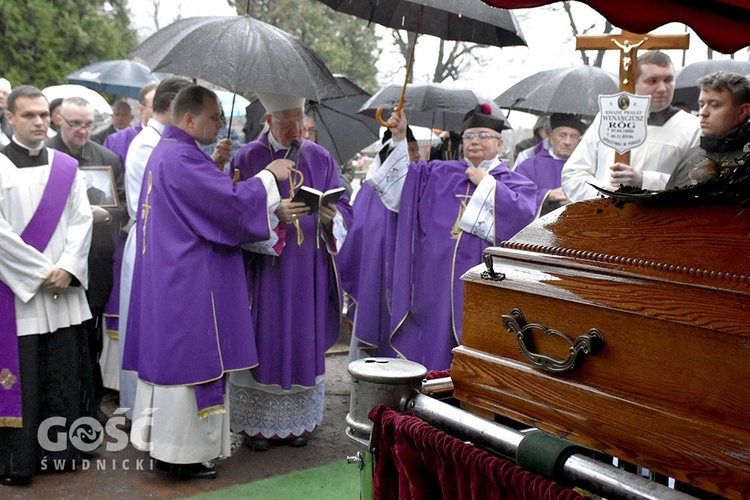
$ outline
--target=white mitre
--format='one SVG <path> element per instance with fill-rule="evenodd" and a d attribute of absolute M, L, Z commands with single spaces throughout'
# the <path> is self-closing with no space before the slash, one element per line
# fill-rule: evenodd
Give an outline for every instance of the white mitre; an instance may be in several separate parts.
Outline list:
<path fill-rule="evenodd" d="M 267 113 L 271 113 L 294 109 L 304 108 L 305 101 L 305 97 L 298 97 L 285 94 L 266 92 L 258 92 L 256 93 Z"/>

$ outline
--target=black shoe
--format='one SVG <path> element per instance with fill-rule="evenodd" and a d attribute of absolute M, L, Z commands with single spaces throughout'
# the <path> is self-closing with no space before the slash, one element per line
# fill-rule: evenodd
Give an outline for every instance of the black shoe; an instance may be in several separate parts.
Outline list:
<path fill-rule="evenodd" d="M 271 441 L 267 438 L 245 437 L 245 444 L 250 450 L 259 452 L 268 451 L 271 447 Z"/>
<path fill-rule="evenodd" d="M 178 480 L 201 479 L 215 479 L 218 474 L 215 464 L 211 462 L 206 462 L 190 464 L 173 464 L 161 461 L 156 462 L 157 469 L 168 472 L 170 476 Z"/>
<path fill-rule="evenodd" d="M 0 485 L 13 486 L 28 486 L 31 482 L 31 476 L 0 476 Z"/>
<path fill-rule="evenodd" d="M 288 440 L 287 443 L 289 446 L 297 448 L 301 447 L 305 447 L 308 443 L 310 434 L 306 434 L 304 435 L 295 437 Z"/>

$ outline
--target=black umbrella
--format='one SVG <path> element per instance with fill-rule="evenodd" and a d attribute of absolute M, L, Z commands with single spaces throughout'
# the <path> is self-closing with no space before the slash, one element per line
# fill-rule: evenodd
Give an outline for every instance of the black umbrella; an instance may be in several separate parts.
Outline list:
<path fill-rule="evenodd" d="M 541 71 L 521 80 L 497 97 L 494 101 L 502 108 L 527 112 L 539 115 L 558 113 L 576 114 L 585 117 L 592 117 L 597 114 L 599 107 L 598 96 L 618 93 L 618 79 L 615 75 L 593 66 L 579 66 Z"/>
<path fill-rule="evenodd" d="M 460 131 L 465 114 L 473 110 L 478 104 L 487 103 L 493 108 L 493 114 L 503 119 L 509 128 L 511 128 L 502 112 L 496 104 L 488 99 L 483 99 L 472 90 L 453 88 L 437 83 L 428 84 L 407 84 L 405 94 L 403 109 L 409 124 L 443 130 Z M 402 89 L 401 85 L 390 85 L 375 94 L 360 108 L 359 113 L 371 117 L 375 117 L 378 109 L 394 109 L 397 105 L 401 96 Z"/>
<path fill-rule="evenodd" d="M 445 40 L 462 41 L 494 46 L 527 45 L 520 26 L 514 14 L 508 10 L 492 7 L 479 1 L 435 0 L 318 0 L 337 11 L 354 15 L 360 18 L 391 28 L 432 35 Z M 420 13 L 423 18 L 418 28 Z"/>
<path fill-rule="evenodd" d="M 698 110 L 698 101 L 700 93 L 697 83 L 698 79 L 711 73 L 718 71 L 724 71 L 736 73 L 743 75 L 750 74 L 750 62 L 746 61 L 728 60 L 708 60 L 690 64 L 676 71 L 675 76 L 675 89 L 673 103 L 678 104 L 680 103 L 685 104 L 693 110 Z"/>
<path fill-rule="evenodd" d="M 159 82 L 163 79 L 162 75 L 154 73 L 145 65 L 132 60 L 112 60 L 97 62 L 86 66 L 66 76 L 65 79 L 68 83 L 81 85 L 101 92 L 130 97 L 138 100 L 141 87 L 151 82 Z"/>
<path fill-rule="evenodd" d="M 527 45 L 515 15 L 508 10 L 492 7 L 478 1 L 464 2 L 453 0 L 319 0 L 335 10 L 395 29 L 403 29 L 418 34 L 429 34 L 445 40 L 473 42 L 486 45 L 501 46 Z M 417 41 L 415 36 L 407 65 L 405 81 L 396 110 L 400 111 L 403 107 L 406 90 L 406 84 L 409 80 Z M 375 117 L 382 126 L 387 126 L 377 110 Z"/>
<path fill-rule="evenodd" d="M 338 75 L 334 77 L 343 93 L 343 97 L 326 98 L 319 101 L 312 100 L 307 102 L 306 113 L 314 118 L 316 123 L 317 135 L 317 143 L 326 148 L 334 157 L 339 164 L 343 164 L 364 148 L 379 139 L 379 126 L 372 119 L 356 114 L 362 104 L 371 96 L 346 77 Z M 247 107 L 247 128 L 252 136 L 247 139 L 255 138 L 262 128 L 262 121 L 265 110 L 259 100 L 256 100 Z"/>
<path fill-rule="evenodd" d="M 317 99 L 340 94 L 340 90 L 328 68 L 315 52 L 295 37 L 271 25 L 245 15 L 225 17 L 198 17 L 181 19 L 156 32 L 134 50 L 133 55 L 145 61 L 152 70 L 200 78 L 236 93 L 264 91 Z"/>

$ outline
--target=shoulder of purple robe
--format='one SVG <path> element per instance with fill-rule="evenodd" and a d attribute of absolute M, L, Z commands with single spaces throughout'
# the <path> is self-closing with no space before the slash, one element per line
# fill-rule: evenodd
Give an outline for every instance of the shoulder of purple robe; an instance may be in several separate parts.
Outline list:
<path fill-rule="evenodd" d="M 194 232 L 209 241 L 230 246 L 236 246 L 251 241 L 261 241 L 270 238 L 270 225 L 267 207 L 267 193 L 261 181 L 233 183 L 231 178 L 219 171 L 209 156 L 201 150 L 190 136 L 181 131 L 176 133 L 168 128 L 149 159 L 147 170 L 162 181 L 162 188 L 169 193 L 169 201 L 173 209 L 181 214 L 190 225 Z"/>

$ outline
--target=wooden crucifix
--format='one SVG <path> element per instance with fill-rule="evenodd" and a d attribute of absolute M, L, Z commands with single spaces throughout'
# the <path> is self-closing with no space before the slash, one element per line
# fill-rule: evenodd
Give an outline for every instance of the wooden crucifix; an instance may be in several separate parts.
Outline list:
<path fill-rule="evenodd" d="M 626 92 L 635 93 L 636 71 L 637 51 L 640 49 L 644 50 L 659 49 L 687 49 L 689 45 L 689 34 L 664 35 L 646 34 L 638 34 L 623 30 L 621 34 L 589 35 L 580 35 L 576 37 L 576 50 L 620 50 L 619 81 L 619 92 Z M 630 155 L 628 151 L 623 154 L 616 153 L 615 162 L 630 164 Z"/>

